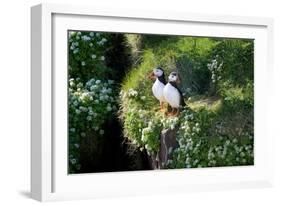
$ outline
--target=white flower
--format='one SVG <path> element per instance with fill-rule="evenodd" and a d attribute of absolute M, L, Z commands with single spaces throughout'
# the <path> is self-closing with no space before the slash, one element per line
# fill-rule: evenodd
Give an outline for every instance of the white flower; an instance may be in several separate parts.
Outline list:
<path fill-rule="evenodd" d="M 106 57 L 102 56 L 99 58 L 103 61 L 106 59 L 104 58 Z"/>
<path fill-rule="evenodd" d="M 97 85 L 94 85 L 90 87 L 91 92 L 92 91 L 95 90 L 95 86 Z"/>
<path fill-rule="evenodd" d="M 107 94 L 107 90 L 104 86 L 101 90 L 101 93 L 105 94 L 106 92 Z"/>
<path fill-rule="evenodd" d="M 80 38 L 84 41 L 88 41 L 92 39 L 91 38 L 85 35 Z"/>
<path fill-rule="evenodd" d="M 91 58 L 94 59 L 97 57 L 94 53 L 92 56 L 91 54 Z"/>
<path fill-rule="evenodd" d="M 103 39 L 100 41 L 105 42 L 108 40 L 106 38 L 101 38 Z"/>
<path fill-rule="evenodd" d="M 93 43 L 88 44 L 90 45 L 91 48 L 93 45 Z"/>
<path fill-rule="evenodd" d="M 91 116 L 87 116 L 87 120 L 90 121 L 92 120 L 92 117 Z"/>
<path fill-rule="evenodd" d="M 100 130 L 99 133 L 101 135 L 105 134 L 104 133 L 104 130 Z"/>
<path fill-rule="evenodd" d="M 107 108 L 107 111 L 112 111 L 112 110 L 111 106 L 107 106 L 106 110 Z"/>
<path fill-rule="evenodd" d="M 94 36 L 94 32 L 90 32 L 89 36 L 90 35 L 92 38 Z"/>
<path fill-rule="evenodd" d="M 235 138 L 231 141 L 233 141 L 233 143 L 237 143 L 239 141 Z"/>
<path fill-rule="evenodd" d="M 114 80 L 108 80 L 108 84 L 113 84 L 114 82 Z M 121 92 L 122 92 L 122 91 L 121 90 Z"/>
<path fill-rule="evenodd" d="M 69 36 L 72 36 L 76 34 L 76 32 L 74 31 L 70 31 L 69 34 Z"/>
<path fill-rule="evenodd" d="M 108 94 L 107 96 L 106 94 L 104 97 L 105 100 L 108 100 L 109 98 Z"/>
<path fill-rule="evenodd" d="M 82 93 L 82 95 L 80 96 L 80 100 L 85 101 L 85 100 L 90 98 L 90 94 L 87 92 L 86 92 Z"/>
<path fill-rule="evenodd" d="M 75 164 L 77 162 L 76 159 L 72 159 L 70 160 L 71 164 Z"/>
<path fill-rule="evenodd" d="M 104 96 L 100 96 L 99 99 L 101 101 L 105 100 L 104 99 Z"/>
<path fill-rule="evenodd" d="M 110 94 L 112 91 L 111 87 L 110 89 L 109 87 L 107 90 L 107 94 L 108 92 Z"/>
<path fill-rule="evenodd" d="M 83 82 L 82 84 L 81 82 L 77 84 L 78 89 L 79 88 L 82 88 L 83 86 Z"/>
<path fill-rule="evenodd" d="M 71 128 L 70 131 L 71 132 L 75 132 L 75 128 Z"/>
<path fill-rule="evenodd" d="M 75 84 L 72 80 L 70 83 L 70 87 L 74 87 L 75 85 Z"/>
<path fill-rule="evenodd" d="M 129 89 L 128 93 L 130 97 L 131 96 L 137 96 L 138 94 L 138 92 L 137 91 L 133 89 Z"/>
<path fill-rule="evenodd" d="M 97 81 L 94 83 L 99 84 L 102 82 L 100 80 L 95 80 Z"/>
<path fill-rule="evenodd" d="M 86 107 L 80 106 L 79 109 L 80 110 L 84 112 L 87 112 L 88 110 Z"/>
<path fill-rule="evenodd" d="M 86 64 L 83 60 L 81 63 L 82 66 L 85 66 Z"/>

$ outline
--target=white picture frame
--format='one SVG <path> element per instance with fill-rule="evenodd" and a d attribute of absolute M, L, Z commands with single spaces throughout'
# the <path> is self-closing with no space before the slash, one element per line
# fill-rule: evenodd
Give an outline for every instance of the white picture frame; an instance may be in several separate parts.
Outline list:
<path fill-rule="evenodd" d="M 32 114 L 31 119 L 31 197 L 37 200 L 45 201 L 107 197 L 127 195 L 175 192 L 202 191 L 217 189 L 230 189 L 256 187 L 268 187 L 273 185 L 273 135 L 269 130 L 267 110 L 271 107 L 272 103 L 269 98 L 263 98 L 263 94 L 272 87 L 271 80 L 273 76 L 273 31 L 273 20 L 268 18 L 194 14 L 184 13 L 162 13 L 158 11 L 115 10 L 110 8 L 95 8 L 84 6 L 76 6 L 52 4 L 41 4 L 31 8 L 31 47 L 32 51 L 31 70 L 32 79 L 31 92 L 32 96 L 31 103 Z M 67 79 L 66 42 L 66 33 L 67 29 L 80 30 L 91 30 L 140 33 L 151 33 L 177 35 L 208 36 L 242 38 L 255 38 L 255 166 L 173 170 L 157 171 L 124 172 L 72 175 L 67 175 L 66 119 Z"/>

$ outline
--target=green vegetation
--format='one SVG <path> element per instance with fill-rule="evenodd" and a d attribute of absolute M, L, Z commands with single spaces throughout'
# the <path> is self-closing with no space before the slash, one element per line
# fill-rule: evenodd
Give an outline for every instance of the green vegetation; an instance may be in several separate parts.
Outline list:
<path fill-rule="evenodd" d="M 69 172 L 74 173 L 100 171 L 112 171 L 146 169 L 141 161 L 142 155 L 155 156 L 159 151 L 161 131 L 168 129 L 176 130 L 176 137 L 179 147 L 170 151 L 171 158 L 163 168 L 182 168 L 245 165 L 251 165 L 254 161 L 253 151 L 254 147 L 254 78 L 254 47 L 253 40 L 212 38 L 177 36 L 125 34 L 78 31 L 70 31 L 68 44 L 69 88 L 68 114 L 69 154 Z M 159 103 L 153 95 L 151 90 L 153 82 L 147 77 L 149 73 L 158 65 L 163 68 L 167 77 L 171 71 L 177 71 L 182 79 L 179 86 L 183 93 L 186 104 L 178 117 L 168 117 L 160 109 Z M 129 158 L 125 154 L 127 146 L 138 152 Z"/>
<path fill-rule="evenodd" d="M 107 122 L 112 120 L 117 109 L 117 96 L 116 85 L 114 81 L 116 72 L 111 68 L 107 66 L 108 62 L 108 53 L 111 47 L 113 38 L 109 34 L 93 32 L 80 32 L 69 31 L 69 48 L 68 52 L 69 56 L 69 79 L 68 124 L 69 148 L 69 173 L 78 173 L 81 169 L 83 158 L 80 156 L 89 151 L 86 156 L 94 155 L 95 160 L 101 158 L 101 149 L 103 146 L 105 141 L 104 137 L 106 132 L 106 126 Z"/>
<path fill-rule="evenodd" d="M 120 117 L 124 123 L 124 135 L 141 149 L 145 149 L 149 154 L 158 152 L 160 133 L 163 129 L 171 128 L 177 130 L 177 140 L 180 146 L 172 152 L 173 157 L 165 167 L 170 168 L 181 168 L 219 166 L 250 165 L 254 162 L 253 151 L 253 108 L 254 104 L 253 87 L 253 40 L 197 38 L 192 37 L 141 35 L 127 35 L 128 42 L 131 44 L 134 60 L 133 68 L 123 81 L 120 94 Z M 148 73 L 158 66 L 162 67 L 167 75 L 172 71 L 176 71 L 180 74 L 182 81 L 180 87 L 183 92 L 187 105 L 178 117 L 168 117 L 159 111 L 159 103 L 153 96 L 151 90 L 153 82 L 147 78 Z"/>

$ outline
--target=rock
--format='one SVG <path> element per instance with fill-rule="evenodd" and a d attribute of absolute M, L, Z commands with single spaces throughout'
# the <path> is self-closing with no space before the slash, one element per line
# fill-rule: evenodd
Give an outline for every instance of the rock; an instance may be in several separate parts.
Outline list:
<path fill-rule="evenodd" d="M 156 153 L 150 154 L 148 156 L 150 168 L 151 169 L 155 170 L 156 169 L 164 169 L 167 164 L 169 159 L 171 159 L 171 152 L 175 149 L 179 147 L 179 145 L 176 139 L 176 135 L 178 128 L 174 128 L 176 129 L 167 129 L 162 131 L 160 137 L 160 146 L 159 151 L 156 155 Z"/>
<path fill-rule="evenodd" d="M 149 159 L 150 169 L 154 170 L 159 169 L 160 169 L 160 167 L 159 154 L 157 153 L 158 154 L 153 154 L 149 155 Z"/>
<path fill-rule="evenodd" d="M 177 128 L 173 129 L 167 129 L 162 131 L 161 133 L 160 144 L 159 159 L 159 166 L 160 168 L 164 168 L 167 163 L 170 158 L 171 160 L 171 152 L 175 149 L 179 147 L 179 145 L 176 139 Z"/>

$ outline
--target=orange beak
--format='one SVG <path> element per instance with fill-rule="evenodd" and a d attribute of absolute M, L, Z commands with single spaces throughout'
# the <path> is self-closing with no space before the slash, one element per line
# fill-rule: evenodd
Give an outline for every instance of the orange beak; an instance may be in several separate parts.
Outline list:
<path fill-rule="evenodd" d="M 155 72 L 151 72 L 148 76 L 149 79 L 154 80 L 156 79 L 156 77 L 154 73 Z"/>

